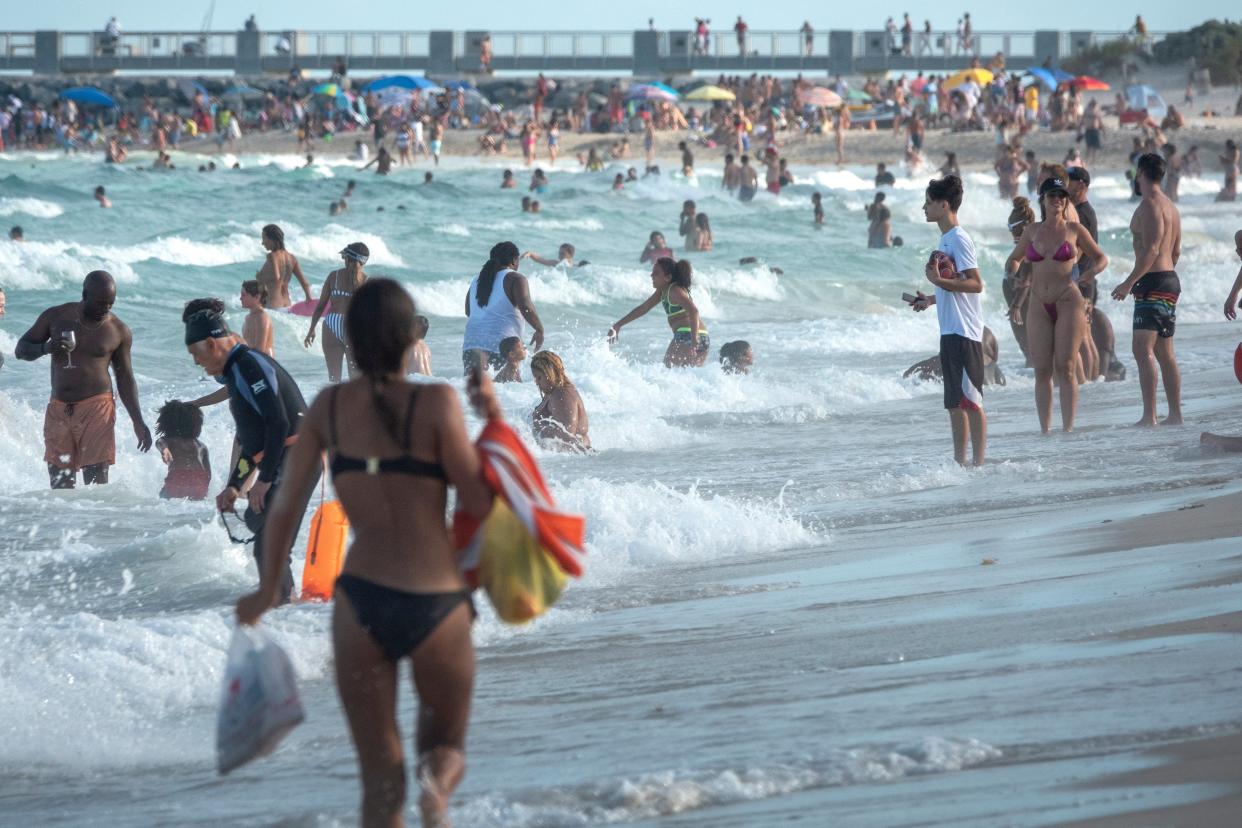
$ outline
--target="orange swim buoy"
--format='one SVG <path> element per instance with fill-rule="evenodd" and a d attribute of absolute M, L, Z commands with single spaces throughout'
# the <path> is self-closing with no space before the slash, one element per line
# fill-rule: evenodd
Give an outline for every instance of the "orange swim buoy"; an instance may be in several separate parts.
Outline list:
<path fill-rule="evenodd" d="M 314 515 L 309 531 L 301 593 L 301 600 L 329 601 L 332 597 L 335 581 L 342 568 L 345 556 L 349 526 L 348 519 L 339 500 L 331 500 L 321 504 Z"/>

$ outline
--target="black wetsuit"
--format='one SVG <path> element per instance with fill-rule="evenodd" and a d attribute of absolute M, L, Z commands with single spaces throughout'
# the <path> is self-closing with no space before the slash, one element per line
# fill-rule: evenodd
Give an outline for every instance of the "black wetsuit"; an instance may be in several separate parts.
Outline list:
<path fill-rule="evenodd" d="M 230 354 L 220 381 L 228 389 L 230 410 L 235 422 L 237 439 L 241 448 L 240 457 L 230 476 L 229 485 L 239 489 L 257 464 L 259 482 L 272 483 L 264 502 L 264 511 L 257 514 L 247 508 L 245 515 L 246 524 L 254 534 L 254 556 L 261 573 L 264 550 L 264 528 L 271 504 L 281 483 L 281 475 L 288 447 L 296 436 L 307 407 L 299 388 L 289 374 L 271 357 L 239 343 Z M 289 603 L 293 582 L 287 555 L 281 580 L 280 603 Z M 295 538 L 300 528 L 302 516 L 298 516 L 294 531 Z"/>

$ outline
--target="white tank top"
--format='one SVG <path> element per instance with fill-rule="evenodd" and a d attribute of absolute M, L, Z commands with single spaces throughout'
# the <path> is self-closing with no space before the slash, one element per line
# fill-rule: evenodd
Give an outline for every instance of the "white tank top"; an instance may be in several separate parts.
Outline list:
<path fill-rule="evenodd" d="M 498 354 L 500 341 L 511 336 L 524 337 L 524 324 L 520 314 L 510 301 L 504 290 L 506 277 L 513 270 L 503 269 L 496 274 L 487 306 L 479 306 L 477 298 L 479 276 L 472 281 L 469 291 L 470 312 L 466 325 L 462 351 L 479 349 Z"/>

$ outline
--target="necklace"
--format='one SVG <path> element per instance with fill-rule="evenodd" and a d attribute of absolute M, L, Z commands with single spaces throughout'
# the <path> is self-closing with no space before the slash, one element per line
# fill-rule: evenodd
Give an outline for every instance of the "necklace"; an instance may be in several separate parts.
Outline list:
<path fill-rule="evenodd" d="M 86 324 L 81 314 L 80 313 L 77 322 L 84 330 L 99 330 L 108 319 L 108 315 L 106 315 L 93 326 L 90 326 Z"/>

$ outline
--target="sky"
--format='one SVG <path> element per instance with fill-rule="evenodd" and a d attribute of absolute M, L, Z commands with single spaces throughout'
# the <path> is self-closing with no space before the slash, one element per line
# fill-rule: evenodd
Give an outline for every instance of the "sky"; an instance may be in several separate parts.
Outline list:
<path fill-rule="evenodd" d="M 1175 3 L 1151 4 L 1149 8 L 1120 0 L 1040 0 L 1037 14 L 1029 3 L 1000 2 L 973 9 L 927 11 L 931 4 L 893 3 L 888 8 L 857 4 L 831 4 L 801 0 L 768 0 L 759 4 L 738 2 L 724 5 L 698 0 L 646 0 L 565 4 L 540 0 L 471 0 L 413 3 L 408 0 L 376 0 L 346 5 L 352 14 L 342 15 L 343 4 L 290 0 L 217 0 L 210 28 L 217 31 L 239 30 L 246 17 L 263 9 L 256 19 L 262 29 L 384 30 L 477 29 L 537 31 L 550 30 L 627 30 L 646 28 L 647 17 L 654 17 L 658 30 L 691 28 L 695 16 L 709 16 L 715 29 L 728 29 L 740 11 L 753 29 L 796 29 L 807 19 L 817 30 L 882 28 L 886 17 L 909 11 L 918 25 L 927 17 L 936 29 L 953 29 L 961 11 L 971 11 L 976 31 L 1054 28 L 1094 31 L 1119 31 L 1131 27 L 1136 13 L 1142 13 L 1151 31 L 1183 30 L 1211 18 L 1242 17 L 1238 0 L 1197 0 L 1182 7 Z M 116 15 L 123 28 L 130 30 L 199 31 L 212 0 L 59 0 L 46 4 L 4 0 L 3 30 L 100 30 L 110 15 Z"/>

